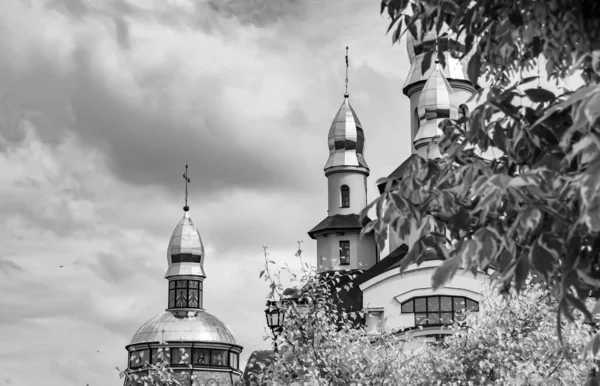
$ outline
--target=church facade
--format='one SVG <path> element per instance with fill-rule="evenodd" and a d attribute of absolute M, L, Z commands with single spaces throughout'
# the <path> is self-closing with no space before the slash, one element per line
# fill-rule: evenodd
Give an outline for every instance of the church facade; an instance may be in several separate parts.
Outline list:
<path fill-rule="evenodd" d="M 184 386 L 221 386 L 239 384 L 242 373 L 239 369 L 239 356 L 242 350 L 231 329 L 216 317 L 205 311 L 203 305 L 203 284 L 206 277 L 203 266 L 205 254 L 200 234 L 189 215 L 189 208 L 187 204 L 187 184 L 186 187 L 186 204 L 183 217 L 177 225 L 171 237 L 167 251 L 168 268 L 165 277 L 168 281 L 168 300 L 167 309 L 149 320 L 140 327 L 126 347 L 129 357 L 128 370 L 141 376 L 148 373 L 145 369 L 150 365 L 168 364 L 173 370 L 174 375 Z M 143 378 L 136 380 L 126 379 L 124 386 L 145 385 Z M 189 182 L 186 171 L 184 178 Z"/>
<path fill-rule="evenodd" d="M 449 333 L 448 326 L 463 317 L 465 311 L 477 312 L 486 276 L 482 273 L 477 276 L 462 270 L 444 287 L 435 292 L 431 287 L 431 275 L 442 262 L 438 260 L 426 261 L 418 266 L 413 264 L 400 273 L 401 261 L 418 237 L 418 230 L 414 227 L 407 239 L 401 239 L 393 230 L 389 231 L 389 254 L 381 259 L 372 233 L 360 237 L 361 227 L 358 214 L 367 204 L 367 178 L 370 172 L 364 155 L 365 131 L 345 92 L 343 103 L 333 121 L 328 136 L 329 156 L 324 169 L 328 184 L 328 216 L 309 232 L 309 236 L 317 242 L 317 266 L 319 272 L 363 270 L 355 281 L 362 293 L 361 308 L 366 311 L 365 326 L 370 332 L 380 328 L 410 331 L 413 337 L 421 337 L 414 342 L 434 341 Z M 411 118 L 409 134 L 412 145 L 412 155 L 388 176 L 392 178 L 402 178 L 412 157 L 435 159 L 441 157 L 437 142 L 441 132 L 439 125 L 444 119 L 468 115 L 469 108 L 466 103 L 476 88 L 468 79 L 467 66 L 470 55 L 466 55 L 461 61 L 446 53 L 446 66 L 435 63 L 424 73 L 420 70 L 426 49 L 435 45 L 454 44 L 460 46 L 460 42 L 430 32 L 419 41 L 407 33 L 407 46 L 411 67 L 402 92 L 410 99 Z M 383 193 L 384 185 L 378 188 Z"/>

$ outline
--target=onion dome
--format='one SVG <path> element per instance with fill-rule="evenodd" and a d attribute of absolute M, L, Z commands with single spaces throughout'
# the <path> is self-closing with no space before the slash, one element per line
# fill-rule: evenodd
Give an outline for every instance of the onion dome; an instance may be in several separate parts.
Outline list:
<path fill-rule="evenodd" d="M 414 145 L 417 150 L 433 141 L 434 138 L 442 134 L 439 124 L 446 119 L 456 119 L 458 115 L 458 109 L 454 98 L 453 97 L 454 92 L 441 70 L 439 64 L 435 64 L 433 72 L 430 75 L 420 95 L 417 111 L 419 120 L 419 127 L 416 135 L 413 141 Z"/>
<path fill-rule="evenodd" d="M 166 311 L 149 320 L 140 327 L 131 340 L 131 345 L 143 343 L 180 341 L 189 342 L 210 342 L 232 344 L 236 345 L 236 339 L 229 327 L 214 316 L 204 311 L 196 312 L 194 316 L 180 316 Z"/>
<path fill-rule="evenodd" d="M 204 257 L 205 253 L 203 244 L 198 230 L 189 216 L 189 212 L 186 210 L 184 216 L 177 225 L 172 235 L 168 246 L 167 257 L 169 266 L 165 277 L 168 278 L 174 276 L 187 275 L 200 276 L 204 278 L 206 276 L 203 267 Z"/>
<path fill-rule="evenodd" d="M 415 39 L 410 32 L 407 35 L 407 47 L 411 68 L 404 84 L 404 93 L 407 93 L 408 86 L 414 83 L 427 80 L 435 69 L 433 65 L 423 74 L 421 71 L 422 64 L 425 52 L 429 51 L 437 44 L 444 49 L 444 53 L 446 60 L 446 64 L 444 68 L 440 70 L 447 79 L 460 80 L 470 82 L 467 71 L 468 63 L 474 51 L 469 52 L 464 58 L 460 60 L 454 57 L 448 52 L 447 48 L 450 44 L 451 48 L 458 47 L 461 52 L 465 50 L 464 38 L 456 38 L 456 34 L 449 32 L 448 24 L 444 24 L 440 31 L 439 35 L 449 34 L 439 38 L 435 30 L 427 32 L 422 40 Z M 421 31 L 419 22 L 416 24 L 418 37 Z"/>
<path fill-rule="evenodd" d="M 340 168 L 348 168 L 361 170 L 368 175 L 369 169 L 364 157 L 365 138 L 362 126 L 352 106 L 350 105 L 348 95 L 346 94 L 342 105 L 336 115 L 331 125 L 328 137 L 328 144 L 330 155 L 324 168 L 326 175 Z"/>

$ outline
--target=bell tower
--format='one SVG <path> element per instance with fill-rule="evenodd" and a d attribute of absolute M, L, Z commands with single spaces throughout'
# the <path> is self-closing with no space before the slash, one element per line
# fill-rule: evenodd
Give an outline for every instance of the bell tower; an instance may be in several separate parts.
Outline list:
<path fill-rule="evenodd" d="M 412 153 L 431 158 L 439 157 L 439 150 L 432 148 L 428 154 L 424 146 L 437 141 L 436 137 L 442 134 L 441 130 L 436 126 L 443 120 L 449 118 L 455 119 L 459 114 L 468 114 L 468 109 L 464 104 L 474 93 L 475 87 L 469 80 L 467 72 L 468 63 L 472 55 L 471 51 L 461 59 L 456 58 L 449 53 L 448 47 L 464 47 L 464 42 L 457 38 L 449 31 L 448 26 L 444 25 L 438 35 L 435 30 L 426 33 L 422 40 L 416 39 L 408 32 L 407 37 L 407 50 L 411 66 L 403 88 L 403 93 L 410 99 L 411 123 L 410 138 L 413 143 Z M 422 65 L 426 53 L 432 47 L 440 48 L 444 52 L 445 66 L 434 62 L 423 74 Z M 416 24 L 418 37 L 421 33 L 420 25 Z M 426 129 L 421 129 L 423 125 L 427 125 Z"/>
<path fill-rule="evenodd" d="M 310 237 L 317 240 L 317 267 L 319 272 L 335 270 L 368 269 L 376 263 L 379 255 L 373 234 L 369 234 L 361 238 L 362 225 L 359 220 L 359 213 L 367 204 L 367 181 L 370 171 L 364 157 L 365 137 L 362 125 L 349 101 L 348 84 L 348 47 L 346 47 L 346 89 L 343 102 L 334 118 L 330 128 L 328 137 L 329 157 L 324 168 L 325 176 L 328 181 L 328 216 L 309 232 Z"/>

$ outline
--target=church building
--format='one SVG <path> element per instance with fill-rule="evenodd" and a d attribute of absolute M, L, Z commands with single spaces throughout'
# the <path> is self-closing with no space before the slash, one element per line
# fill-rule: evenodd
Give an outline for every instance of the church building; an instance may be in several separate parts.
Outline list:
<path fill-rule="evenodd" d="M 404 272 L 400 272 L 400 263 L 418 236 L 418 230 L 414 229 L 406 240 L 402 239 L 390 228 L 388 238 L 389 254 L 381 259 L 372 233 L 360 237 L 362 225 L 359 220 L 359 213 L 367 204 L 367 178 L 370 172 L 365 158 L 364 149 L 368 128 L 364 128 L 350 102 L 346 80 L 346 91 L 343 102 L 331 125 L 328 138 L 329 156 L 324 169 L 328 184 L 328 216 L 309 232 L 309 236 L 317 242 L 317 266 L 319 272 L 364 270 L 353 282 L 361 289 L 360 307 L 366 311 L 365 328 L 372 331 L 380 328 L 410 330 L 413 337 L 422 337 L 416 341 L 433 341 L 450 332 L 445 327 L 454 323 L 467 310 L 477 312 L 485 278 L 483 273 L 475 277 L 469 272 L 460 270 L 452 281 L 435 293 L 431 287 L 431 275 L 442 262 L 438 260 L 424 261 L 419 267 L 412 263 Z M 467 101 L 475 91 L 475 86 L 468 80 L 467 67 L 470 54 L 460 60 L 445 52 L 446 66 L 435 63 L 424 74 L 420 69 L 426 50 L 433 46 L 461 46 L 460 41 L 430 32 L 421 41 L 407 34 L 407 46 L 411 67 L 402 92 L 410 99 L 410 122 L 403 123 L 412 144 L 412 155 L 390 174 L 390 178 L 401 179 L 407 171 L 407 166 L 413 157 L 434 159 L 442 157 L 436 143 L 442 133 L 439 124 L 445 119 L 468 114 Z M 385 187 L 381 185 L 379 189 L 382 194 Z"/>
<path fill-rule="evenodd" d="M 129 363 L 128 370 L 141 376 L 145 374 L 148 366 L 164 363 L 170 365 L 176 378 L 185 386 L 221 386 L 239 384 L 242 373 L 239 369 L 239 356 L 242 350 L 233 333 L 222 321 L 204 310 L 203 301 L 203 284 L 206 277 L 203 266 L 205 254 L 204 247 L 198 230 L 190 217 L 187 202 L 187 183 L 191 181 L 187 176 L 186 164 L 186 200 L 183 217 L 176 226 L 167 248 L 168 268 L 165 277 L 168 281 L 168 300 L 167 309 L 149 320 L 140 327 L 126 348 L 129 355 Z M 145 385 L 143 380 L 126 379 L 124 386 Z"/>

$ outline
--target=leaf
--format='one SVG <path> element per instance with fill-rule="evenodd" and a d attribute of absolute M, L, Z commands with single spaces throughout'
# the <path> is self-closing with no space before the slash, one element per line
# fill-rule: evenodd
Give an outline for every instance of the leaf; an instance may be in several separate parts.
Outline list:
<path fill-rule="evenodd" d="M 583 351 L 583 358 L 584 360 L 590 357 L 594 358 L 600 349 L 600 334 L 596 334 L 586 345 Z"/>
<path fill-rule="evenodd" d="M 535 127 L 542 122 L 547 119 L 556 112 L 563 110 L 582 100 L 587 99 L 591 95 L 595 93 L 600 92 L 600 85 L 592 84 L 586 87 L 582 87 L 572 94 L 568 96 L 568 98 L 546 110 L 543 116 L 534 123 L 531 128 Z"/>
<path fill-rule="evenodd" d="M 518 82 L 518 85 L 522 85 L 530 82 L 535 80 L 539 78 L 538 76 L 529 76 L 531 77 L 527 77 Z"/>
<path fill-rule="evenodd" d="M 467 70 L 469 78 L 469 79 L 473 85 L 476 85 L 480 74 L 481 66 L 481 57 L 480 55 L 477 51 L 471 58 L 469 61 Z"/>
<path fill-rule="evenodd" d="M 596 121 L 600 115 L 600 93 L 597 93 L 591 97 L 585 107 L 584 111 L 590 125 L 596 124 Z"/>
<path fill-rule="evenodd" d="M 423 75 L 425 74 L 430 67 L 431 65 L 431 61 L 434 51 L 430 51 L 426 52 L 423 58 L 423 60 L 421 64 L 421 71 Z"/>
<path fill-rule="evenodd" d="M 598 288 L 600 288 L 600 279 L 595 278 L 589 275 L 585 272 L 579 269 L 576 270 L 577 274 L 583 282 L 591 286 Z M 598 307 L 598 311 L 593 312 L 600 312 L 600 301 L 599 301 L 595 303 L 594 308 Z"/>
<path fill-rule="evenodd" d="M 558 263 L 558 260 L 560 256 L 560 250 L 562 245 L 556 237 L 550 234 L 543 233 L 536 241 L 530 251 L 530 256 L 534 269 L 547 279 L 549 279 L 551 274 Z"/>
<path fill-rule="evenodd" d="M 569 293 L 564 293 L 565 298 L 570 302 L 578 309 L 583 313 L 588 322 L 593 322 L 593 317 L 583 302 L 579 299 Z"/>
<path fill-rule="evenodd" d="M 542 219 L 542 212 L 538 209 L 534 207 L 528 206 L 518 215 L 518 222 L 515 224 L 518 225 L 515 229 L 521 239 L 524 240 L 529 234 L 537 229 Z"/>
<path fill-rule="evenodd" d="M 529 274 L 530 270 L 530 264 L 528 255 L 523 254 L 519 259 L 516 266 L 514 275 L 515 279 L 515 285 L 518 290 L 522 289 Z"/>
<path fill-rule="evenodd" d="M 392 36 L 392 42 L 393 44 L 400 40 L 400 38 L 402 34 L 402 19 L 400 19 L 397 27 Z"/>
<path fill-rule="evenodd" d="M 265 270 L 262 270 L 259 275 L 259 279 L 262 278 L 263 274 L 264 276 Z"/>
<path fill-rule="evenodd" d="M 463 264 L 467 267 L 473 266 L 472 262 L 474 257 L 476 256 L 477 252 L 481 247 L 477 240 L 471 239 L 467 240 L 461 240 L 461 242 L 457 243 L 455 251 L 456 251 L 455 257 L 459 258 Z"/>
<path fill-rule="evenodd" d="M 552 101 L 556 98 L 555 94 L 545 89 L 541 88 L 531 88 L 524 91 L 532 102 L 540 103 Z"/>
<path fill-rule="evenodd" d="M 451 225 L 461 230 L 468 231 L 470 228 L 470 221 L 471 217 L 469 213 L 465 208 L 461 206 L 457 213 L 450 217 L 448 221 Z"/>
<path fill-rule="evenodd" d="M 489 264 L 493 256 L 497 253 L 498 245 L 497 241 L 493 233 L 486 227 L 485 228 L 481 228 L 473 235 L 473 239 L 477 242 L 477 248 L 472 259 L 478 263 L 478 267 L 482 269 L 486 268 Z"/>
<path fill-rule="evenodd" d="M 506 153 L 507 149 L 506 146 L 507 142 L 507 138 L 503 128 L 502 127 L 500 123 L 501 122 L 496 122 L 494 129 L 493 137 L 494 145 L 503 152 Z"/>
<path fill-rule="evenodd" d="M 444 285 L 444 284 L 452 279 L 460 267 L 461 263 L 461 258 L 459 255 L 447 260 L 440 266 L 436 269 L 432 276 L 432 286 L 435 291 Z"/>
<path fill-rule="evenodd" d="M 510 21 L 513 25 L 515 27 L 519 27 L 523 25 L 523 19 L 521 15 L 520 9 L 518 7 L 508 14 L 508 17 Z"/>

